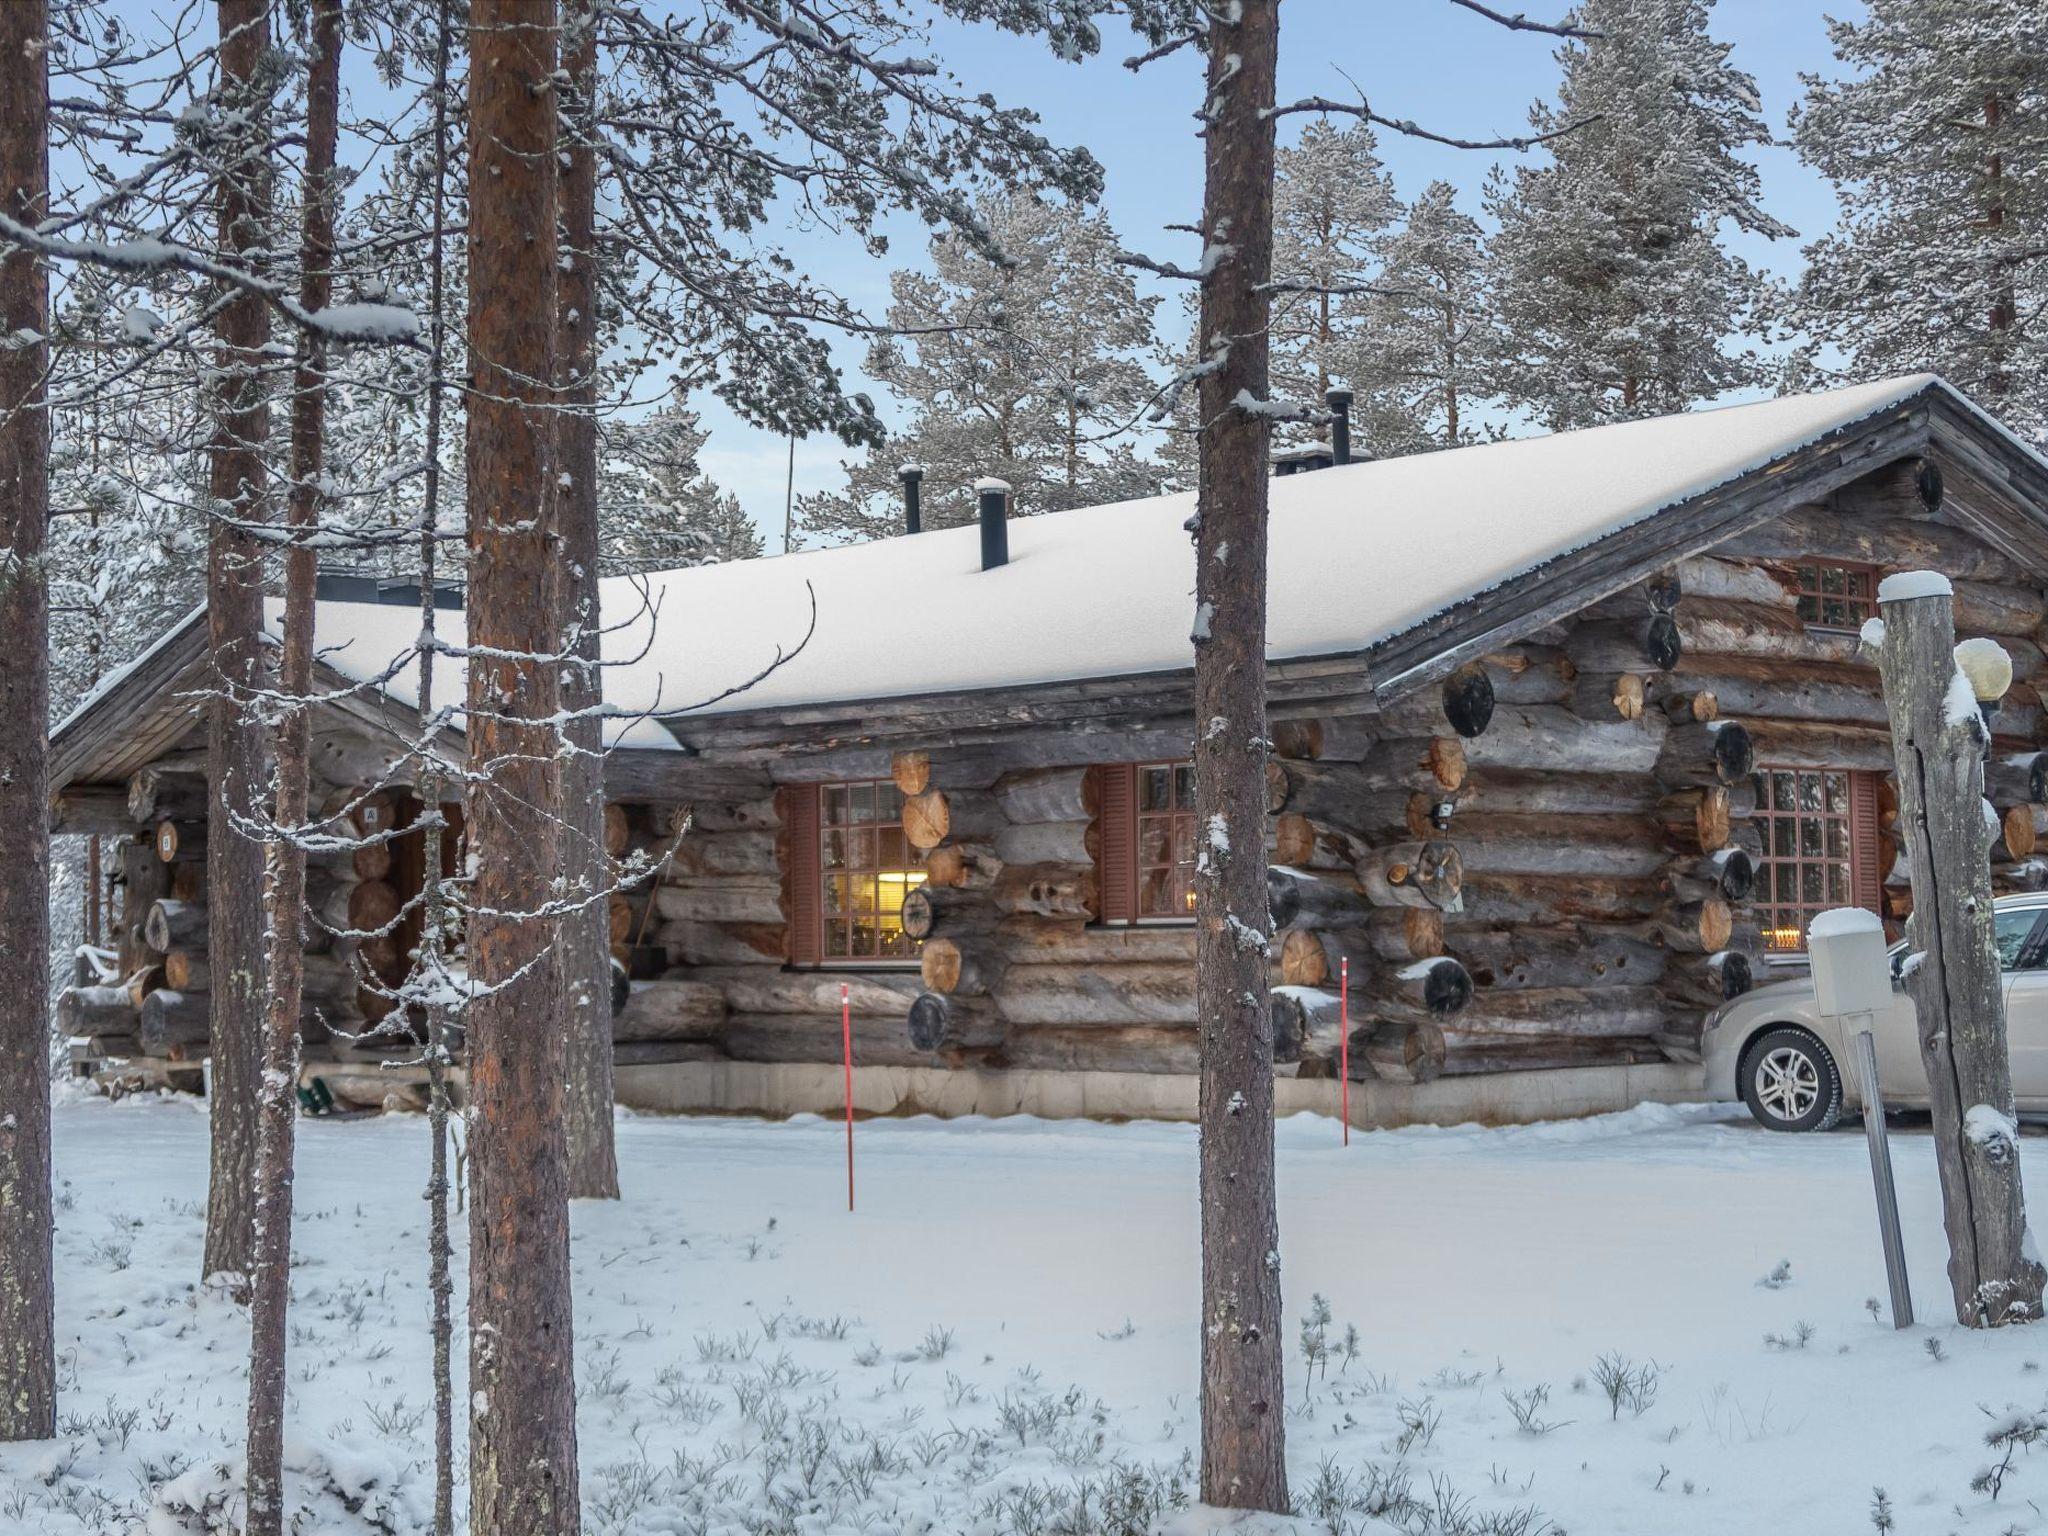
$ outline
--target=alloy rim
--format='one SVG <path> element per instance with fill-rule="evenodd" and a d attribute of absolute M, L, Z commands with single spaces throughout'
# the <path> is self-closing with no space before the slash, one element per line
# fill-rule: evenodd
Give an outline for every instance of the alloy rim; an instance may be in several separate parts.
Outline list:
<path fill-rule="evenodd" d="M 1757 1064 L 1755 1080 L 1759 1102 L 1775 1117 L 1788 1121 L 1799 1120 L 1812 1111 L 1820 1097 L 1820 1076 L 1817 1064 L 1809 1054 L 1797 1047 L 1781 1046 L 1767 1053 Z"/>

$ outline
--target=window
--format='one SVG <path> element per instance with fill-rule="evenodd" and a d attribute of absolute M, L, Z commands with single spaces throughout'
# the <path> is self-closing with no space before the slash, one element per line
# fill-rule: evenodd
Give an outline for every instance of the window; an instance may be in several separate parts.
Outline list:
<path fill-rule="evenodd" d="M 1995 918 L 1995 943 L 2002 972 L 2042 969 L 2043 956 L 2041 938 L 2037 931 L 2042 927 L 2043 908 L 2019 908 L 1999 912 Z"/>
<path fill-rule="evenodd" d="M 1791 954 L 1805 950 L 1807 926 L 1816 914 L 1831 907 L 1853 906 L 1879 910 L 1882 870 L 1878 868 L 1876 776 L 1848 770 L 1768 767 L 1759 770 L 1760 791 L 1757 814 L 1763 841 L 1756 896 L 1769 951 Z"/>
<path fill-rule="evenodd" d="M 901 912 L 906 893 L 925 882 L 923 853 L 909 843 L 902 825 L 902 793 L 890 779 L 790 787 L 786 807 L 791 842 L 787 877 L 792 961 L 809 964 L 915 960 L 919 946 L 902 929 Z"/>
<path fill-rule="evenodd" d="M 1185 762 L 1106 765 L 1100 772 L 1100 833 L 1098 861 L 1102 919 L 1110 923 L 1186 919 L 1194 914 L 1195 825 L 1193 767 Z"/>
<path fill-rule="evenodd" d="M 1856 631 L 1875 613 L 1876 570 L 1870 566 L 1840 562 L 1806 561 L 1796 566 L 1797 610 L 1802 621 L 1810 627 L 1833 630 Z"/>

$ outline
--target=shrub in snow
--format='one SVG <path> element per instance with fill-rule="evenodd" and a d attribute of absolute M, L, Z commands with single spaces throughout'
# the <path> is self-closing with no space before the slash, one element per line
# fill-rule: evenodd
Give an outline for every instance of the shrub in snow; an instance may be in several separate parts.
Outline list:
<path fill-rule="evenodd" d="M 1640 1417 L 1655 1403 L 1662 1371 L 1652 1361 L 1639 1365 L 1616 1351 L 1599 1356 L 1592 1369 L 1592 1377 L 1610 1403 L 1611 1420 L 1617 1420 L 1622 1409 L 1626 1406 L 1635 1417 Z"/>

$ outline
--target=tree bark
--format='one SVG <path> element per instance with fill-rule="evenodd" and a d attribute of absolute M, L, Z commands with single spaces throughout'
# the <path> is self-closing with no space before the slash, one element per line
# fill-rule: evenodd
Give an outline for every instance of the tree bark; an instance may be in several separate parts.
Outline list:
<path fill-rule="evenodd" d="M 562 104 L 559 200 L 562 249 L 558 280 L 560 518 L 564 614 L 572 630 L 575 659 L 562 669 L 561 686 L 569 747 L 561 772 L 563 873 L 570 899 L 584 901 L 562 921 L 569 1046 L 566 1098 L 570 1197 L 617 1199 L 620 1194 L 613 1122 L 613 1048 L 609 1000 L 611 963 L 605 905 L 599 895 L 612 884 L 605 847 L 602 722 L 590 711 L 602 702 L 602 671 L 597 667 L 600 633 L 596 391 L 597 356 L 595 96 L 598 72 L 595 0 L 568 0 L 563 26 L 563 66 L 570 86 Z"/>
<path fill-rule="evenodd" d="M 47 272 L 43 261 L 17 248 L 0 261 L 0 334 L 34 340 L 0 349 L 0 870 L 0 1070 L 0 1442 L 54 1437 L 55 1393 L 50 1119 L 48 738 L 49 658 L 47 567 L 49 424 L 44 392 L 47 369 Z M 38 224 L 48 211 L 46 20 L 44 0 L 0 6 L 0 208 L 19 223 Z"/>
<path fill-rule="evenodd" d="M 1908 945 L 1919 956 L 1906 981 L 1915 1002 L 1950 1253 L 1949 1272 L 1959 1323 L 1978 1328 L 2040 1317 L 2045 1274 L 2027 1232 L 1988 856 L 1990 833 L 1983 816 L 1985 734 L 1975 707 L 1952 716 L 1945 701 L 1956 692 L 1952 600 L 1944 584 L 1935 594 L 1879 599 L 1885 631 L 1878 656 L 1892 732 L 1913 894 Z"/>
<path fill-rule="evenodd" d="M 558 767 L 560 597 L 550 385 L 555 376 L 557 163 L 555 101 L 557 14 L 554 0 L 475 0 L 470 10 L 469 343 L 474 378 L 467 421 L 469 574 L 468 643 L 481 651 L 468 664 L 468 821 L 474 871 L 468 929 L 470 973 L 479 992 L 467 1009 L 470 1106 L 471 1525 L 494 1536 L 559 1536 L 579 1530 L 564 1103 L 567 1042 L 555 922 L 534 914 L 561 870 Z"/>
<path fill-rule="evenodd" d="M 1217 366 L 1202 379 L 1194 660 L 1197 863 L 1197 980 L 1200 1052 L 1200 1194 L 1202 1253 L 1201 1494 L 1207 1505 L 1285 1512 L 1289 1507 L 1284 1450 L 1283 1322 L 1276 1204 L 1272 1024 L 1266 1001 L 1270 930 L 1264 853 L 1266 736 L 1265 659 L 1270 375 L 1268 284 L 1271 274 L 1278 0 L 1248 0 L 1208 20 L 1203 226 L 1207 252 L 1201 289 L 1200 352 Z"/>
<path fill-rule="evenodd" d="M 306 852 L 298 836 L 308 817 L 316 571 L 316 549 L 301 538 L 284 555 L 284 608 L 279 690 L 286 702 L 276 725 L 274 827 L 267 845 L 269 936 L 253 1228 L 253 1282 L 247 1427 L 246 1536 L 281 1536 L 283 1525 L 283 1448 L 300 1017 L 304 978 Z M 330 301 L 334 252 L 339 76 L 342 41 L 341 0 L 312 0 L 299 299 L 307 312 L 323 310 Z M 293 385 L 288 527 L 308 537 L 319 523 L 323 466 L 326 349 L 317 331 L 303 330 Z"/>
<path fill-rule="evenodd" d="M 257 815 L 269 771 L 266 731 L 247 705 L 266 673 L 261 647 L 263 562 L 261 546 L 230 523 L 259 521 L 265 514 L 268 408 L 263 374 L 270 335 L 269 309 L 259 296 L 241 292 L 225 301 L 216 328 L 219 351 L 208 481 L 213 516 L 209 531 L 207 602 L 212 683 L 208 732 L 208 824 L 209 954 L 219 984 L 211 995 L 211 1157 L 203 1273 L 233 1277 L 232 1287 L 243 1295 L 254 1264 L 254 1197 L 265 989 L 264 846 L 234 829 L 231 811 L 247 821 Z M 269 0 L 218 0 L 219 64 L 223 105 L 241 110 L 243 126 L 222 154 L 217 210 L 220 246 L 245 265 L 259 264 L 269 242 L 270 186 L 262 149 L 268 116 L 262 62 L 270 40 Z"/>

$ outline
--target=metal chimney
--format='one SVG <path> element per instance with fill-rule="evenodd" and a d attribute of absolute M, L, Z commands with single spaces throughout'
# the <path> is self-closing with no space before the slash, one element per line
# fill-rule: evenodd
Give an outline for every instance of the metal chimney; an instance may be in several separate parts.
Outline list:
<path fill-rule="evenodd" d="M 1352 462 L 1350 438 L 1350 412 L 1354 397 L 1350 389 L 1334 387 L 1326 390 L 1326 403 L 1332 414 L 1331 437 L 1332 458 L 1334 466 L 1343 466 Z"/>
<path fill-rule="evenodd" d="M 994 478 L 984 478 L 974 482 L 978 498 L 981 541 L 982 570 L 986 571 L 1006 564 L 1008 560 L 1007 533 L 1008 506 L 1011 488 L 1008 482 Z"/>
<path fill-rule="evenodd" d="M 922 466 L 914 462 L 906 462 L 899 467 L 899 479 L 902 485 L 905 523 L 904 530 L 905 534 L 918 534 L 921 530 L 920 484 L 924 471 Z"/>

